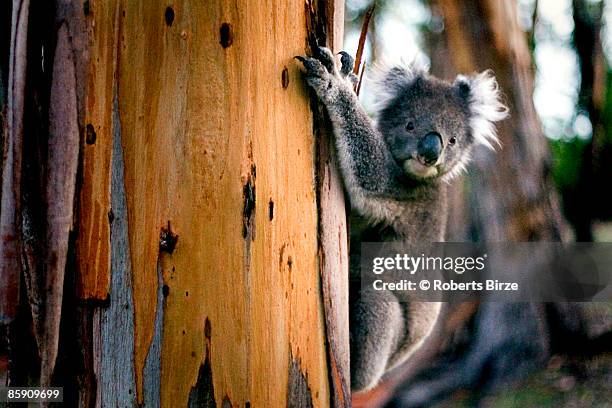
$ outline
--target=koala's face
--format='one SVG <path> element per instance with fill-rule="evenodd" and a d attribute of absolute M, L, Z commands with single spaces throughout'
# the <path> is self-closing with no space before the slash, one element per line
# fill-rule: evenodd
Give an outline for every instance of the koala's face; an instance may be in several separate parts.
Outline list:
<path fill-rule="evenodd" d="M 424 74 L 415 75 L 397 69 L 389 74 L 387 80 L 393 91 L 389 94 L 384 107 L 379 113 L 378 126 L 384 136 L 395 161 L 411 178 L 418 179 L 452 178 L 464 169 L 469 160 L 472 147 L 478 143 L 491 147 L 490 141 L 496 141 L 495 132 L 492 122 L 503 119 L 506 115 L 506 109 L 499 100 L 499 93 L 494 79 L 488 72 L 472 78 L 460 77 L 452 84 Z"/>
<path fill-rule="evenodd" d="M 467 96 L 459 85 L 453 85 L 431 78 L 418 77 L 409 85 L 380 113 L 379 126 L 396 162 L 410 176 L 421 179 L 440 177 L 451 172 L 455 167 L 467 161 L 473 142 L 469 126 L 470 114 Z"/>

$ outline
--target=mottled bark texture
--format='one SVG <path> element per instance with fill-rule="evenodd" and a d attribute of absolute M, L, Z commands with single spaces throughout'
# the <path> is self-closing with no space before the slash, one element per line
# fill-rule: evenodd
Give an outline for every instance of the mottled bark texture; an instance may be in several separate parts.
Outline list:
<path fill-rule="evenodd" d="M 0 235 L 0 379 L 11 385 L 63 385 L 66 406 L 235 406 L 346 407 L 350 405 L 348 339 L 348 256 L 345 205 L 322 110 L 310 96 L 292 56 L 305 54 L 317 43 L 340 50 L 344 7 L 340 1 L 275 2 L 183 0 L 178 2 L 109 0 L 16 0 L 0 8 L 1 14 L 0 49 L 11 53 L 0 61 L 3 157 Z"/>

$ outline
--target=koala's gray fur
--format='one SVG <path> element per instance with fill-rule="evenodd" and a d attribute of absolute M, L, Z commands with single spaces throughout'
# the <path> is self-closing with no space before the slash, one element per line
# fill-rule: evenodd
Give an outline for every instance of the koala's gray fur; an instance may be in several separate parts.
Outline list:
<path fill-rule="evenodd" d="M 341 68 L 337 67 L 335 57 L 327 48 L 318 48 L 314 57 L 296 57 L 304 64 L 306 81 L 326 107 L 333 126 L 339 163 L 351 204 L 358 215 L 351 220 L 351 277 L 359 276 L 359 261 L 360 243 L 367 241 L 402 241 L 409 247 L 418 243 L 443 241 L 447 214 L 446 185 L 464 169 L 469 160 L 472 147 L 478 143 L 490 147 L 497 141 L 493 122 L 506 118 L 507 110 L 501 102 L 496 81 L 488 71 L 470 78 L 461 76 L 452 84 L 407 67 L 395 66 L 382 71 L 377 82 L 379 103 L 377 127 L 361 106 L 354 91 L 353 60 L 347 53 L 341 53 Z M 384 373 L 403 362 L 420 347 L 431 332 L 439 316 L 440 303 L 412 301 L 400 292 L 375 292 L 363 291 L 351 303 L 351 384 L 354 391 L 366 390 L 376 385 Z"/>

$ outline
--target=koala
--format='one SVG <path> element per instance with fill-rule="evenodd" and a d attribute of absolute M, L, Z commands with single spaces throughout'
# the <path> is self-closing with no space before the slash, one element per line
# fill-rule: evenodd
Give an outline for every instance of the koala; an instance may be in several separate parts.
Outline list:
<path fill-rule="evenodd" d="M 354 213 L 351 217 L 351 303 L 350 307 L 351 343 L 351 389 L 356 392 L 368 390 L 376 385 L 385 373 L 403 363 L 420 347 L 431 333 L 440 313 L 441 303 L 413 301 L 403 292 L 362 291 L 355 285 L 359 275 L 359 255 L 361 242 L 402 242 L 407 246 L 444 240 L 447 215 L 447 185 L 465 169 L 475 145 L 491 147 L 498 142 L 494 123 L 507 117 L 507 109 L 502 102 L 497 82 L 489 70 L 471 77 L 459 76 L 452 84 L 408 66 L 396 65 L 381 69 L 375 81 L 378 104 L 375 123 L 361 106 L 354 90 L 353 57 L 342 51 L 339 65 L 329 48 L 317 47 L 312 57 L 296 57 L 303 65 L 305 79 L 326 109 L 332 124 L 339 165 L 345 188 Z"/>

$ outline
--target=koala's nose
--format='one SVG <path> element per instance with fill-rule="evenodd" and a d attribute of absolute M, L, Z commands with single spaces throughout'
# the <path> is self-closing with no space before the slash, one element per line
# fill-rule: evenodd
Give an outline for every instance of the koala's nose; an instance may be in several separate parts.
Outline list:
<path fill-rule="evenodd" d="M 439 158 L 442 151 L 442 139 L 440 134 L 436 132 L 431 132 L 426 135 L 418 142 L 417 147 L 417 151 L 419 158 L 425 165 L 430 166 L 434 165 Z"/>

